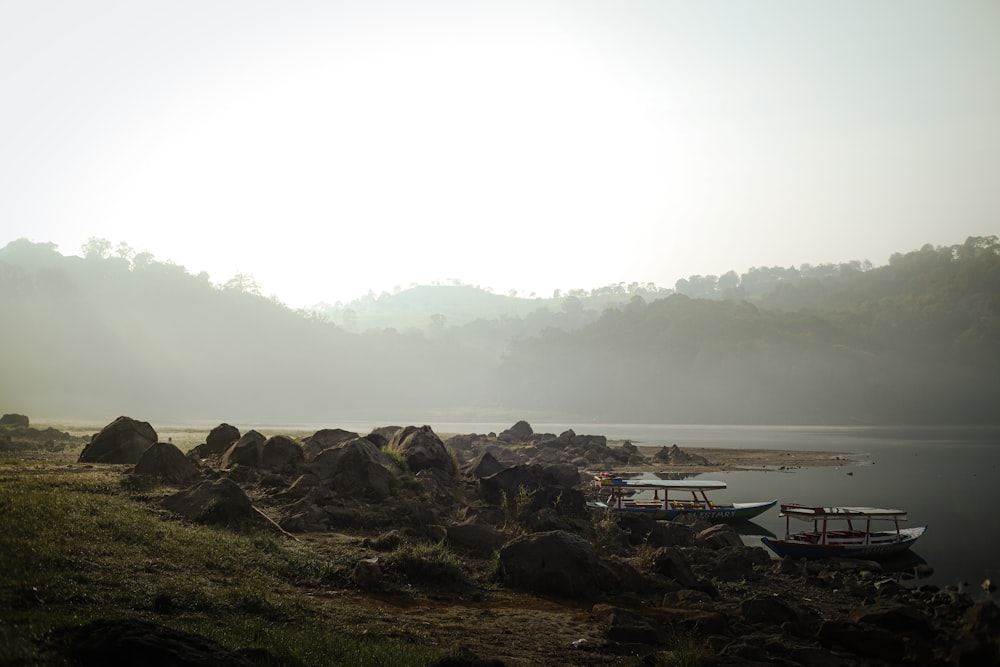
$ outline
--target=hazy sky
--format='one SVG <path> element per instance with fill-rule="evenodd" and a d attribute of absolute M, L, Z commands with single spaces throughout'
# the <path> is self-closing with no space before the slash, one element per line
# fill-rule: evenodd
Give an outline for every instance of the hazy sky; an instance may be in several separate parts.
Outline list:
<path fill-rule="evenodd" d="M 1000 233 L 1000 2 L 955 0 L 676 2 L 498 1 L 102 1 L 0 0 L 0 246 L 19 237 L 56 243 L 63 254 L 76 254 L 91 235 L 125 243 L 223 283 L 238 272 L 254 274 L 264 291 L 296 307 L 448 279 L 527 294 L 636 281 L 672 286 L 677 278 L 764 266 L 865 260 L 884 265 L 891 253 Z"/>

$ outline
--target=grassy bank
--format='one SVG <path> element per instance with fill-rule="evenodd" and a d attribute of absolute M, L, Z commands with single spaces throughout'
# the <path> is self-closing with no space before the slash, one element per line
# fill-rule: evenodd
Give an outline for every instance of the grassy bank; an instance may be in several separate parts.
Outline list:
<path fill-rule="evenodd" d="M 198 633 L 230 648 L 262 647 L 278 656 L 295 658 L 305 665 L 423 665 L 442 651 L 405 638 L 391 637 L 388 632 L 367 632 L 343 623 L 348 610 L 331 603 L 324 592 L 343 584 L 350 562 L 309 543 L 291 541 L 263 533 L 246 533 L 183 523 L 156 510 L 156 490 L 139 495 L 123 486 L 121 472 L 113 468 L 61 470 L 42 463 L 0 461 L 0 644 L 0 664 L 39 665 L 64 664 L 49 637 L 54 630 L 102 618 L 141 618 L 180 630 Z"/>

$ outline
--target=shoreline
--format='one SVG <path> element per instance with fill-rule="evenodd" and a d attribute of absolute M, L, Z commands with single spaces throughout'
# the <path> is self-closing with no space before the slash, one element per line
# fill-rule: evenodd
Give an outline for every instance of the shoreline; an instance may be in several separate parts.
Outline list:
<path fill-rule="evenodd" d="M 680 465 L 655 462 L 643 465 L 632 465 L 616 472 L 681 472 L 694 474 L 708 472 L 739 471 L 786 471 L 800 468 L 833 467 L 848 465 L 858 465 L 860 454 L 845 452 L 784 450 L 778 449 L 742 448 L 679 447 L 683 453 L 706 458 L 709 465 Z M 648 460 L 662 447 L 639 446 L 638 449 Z M 609 446 L 621 444 L 609 442 Z"/>

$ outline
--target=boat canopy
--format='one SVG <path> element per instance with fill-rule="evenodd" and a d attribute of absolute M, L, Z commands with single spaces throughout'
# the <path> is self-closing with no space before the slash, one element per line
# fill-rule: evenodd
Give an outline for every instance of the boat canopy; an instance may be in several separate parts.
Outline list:
<path fill-rule="evenodd" d="M 812 507 L 800 505 L 782 505 L 779 516 L 786 517 L 792 517 L 804 520 L 831 519 L 887 519 L 906 520 L 907 512 L 903 510 L 867 507 Z"/>
<path fill-rule="evenodd" d="M 721 481 L 699 480 L 625 479 L 599 476 L 595 478 L 595 484 L 602 487 L 619 487 L 635 489 L 672 489 L 693 491 L 702 490 L 718 490 L 727 488 L 726 483 Z"/>

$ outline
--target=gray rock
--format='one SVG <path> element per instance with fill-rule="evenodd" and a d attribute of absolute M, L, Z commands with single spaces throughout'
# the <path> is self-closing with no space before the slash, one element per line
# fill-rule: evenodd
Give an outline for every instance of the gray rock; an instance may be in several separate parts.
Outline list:
<path fill-rule="evenodd" d="M 440 470 L 452 476 L 457 472 L 454 461 L 442 442 L 429 426 L 407 426 L 394 434 L 387 445 L 387 449 L 399 453 L 406 462 L 409 470 L 415 473 L 430 468 Z"/>
<path fill-rule="evenodd" d="M 329 428 L 316 431 L 314 434 L 303 439 L 303 447 L 306 461 L 312 461 L 318 454 L 324 450 L 350 440 L 360 437 L 358 433 L 353 432 L 338 428 Z"/>
<path fill-rule="evenodd" d="M 227 423 L 222 423 L 212 429 L 206 438 L 205 446 L 202 451 L 203 456 L 220 456 L 235 442 L 240 439 L 241 434 L 238 428 Z"/>
<path fill-rule="evenodd" d="M 259 467 L 264 470 L 286 472 L 294 471 L 304 460 L 303 448 L 292 438 L 282 435 L 278 435 L 267 439 L 260 449 Z"/>
<path fill-rule="evenodd" d="M 242 436 L 225 451 L 220 462 L 220 468 L 228 469 L 235 465 L 249 466 L 256 469 L 259 465 L 261 456 L 261 450 L 267 438 L 255 430 L 250 430 Z"/>
<path fill-rule="evenodd" d="M 23 428 L 29 428 L 29 418 L 24 415 L 13 413 L 10 413 L 0 416 L 0 426 Z"/>
<path fill-rule="evenodd" d="M 601 562 L 591 544 L 579 536 L 563 531 L 553 531 L 522 536 L 507 543 L 500 551 L 499 557 L 500 567 L 507 581 L 514 587 L 536 594 L 552 594 L 578 598 L 594 596 L 614 585 L 609 579 L 609 571 Z"/>
<path fill-rule="evenodd" d="M 138 462 L 143 452 L 159 439 L 151 424 L 122 416 L 103 428 L 81 452 L 77 462 L 129 464 L 134 464 Z"/>
<path fill-rule="evenodd" d="M 216 524 L 227 524 L 256 518 L 250 499 L 236 483 L 226 478 L 215 480 L 207 480 L 163 499 L 162 504 L 164 508 L 199 523 Z"/>
<path fill-rule="evenodd" d="M 361 495 L 371 499 L 384 499 L 390 496 L 394 485 L 393 479 L 386 467 L 390 459 L 366 438 L 357 438 L 322 451 L 307 467 L 319 478 L 324 486 L 338 494 L 350 496 Z"/>
<path fill-rule="evenodd" d="M 171 484 L 186 484 L 196 479 L 201 475 L 198 465 L 171 443 L 154 443 L 142 453 L 133 471 L 133 476 L 165 482 Z"/>

